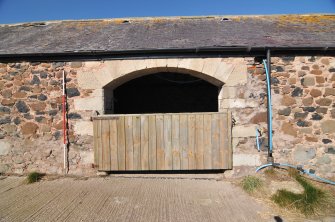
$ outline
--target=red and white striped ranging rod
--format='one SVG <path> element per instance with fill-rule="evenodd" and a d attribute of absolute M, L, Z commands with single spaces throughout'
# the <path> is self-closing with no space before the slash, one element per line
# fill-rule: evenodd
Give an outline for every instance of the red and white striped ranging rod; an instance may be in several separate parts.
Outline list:
<path fill-rule="evenodd" d="M 64 148 L 63 146 L 64 152 L 64 172 L 67 173 L 67 134 L 66 125 L 67 121 L 66 116 L 66 91 L 65 89 L 66 85 L 65 80 L 66 82 L 65 76 L 65 72 L 63 69 L 63 91 L 62 100 L 63 122 L 63 142 Z"/>

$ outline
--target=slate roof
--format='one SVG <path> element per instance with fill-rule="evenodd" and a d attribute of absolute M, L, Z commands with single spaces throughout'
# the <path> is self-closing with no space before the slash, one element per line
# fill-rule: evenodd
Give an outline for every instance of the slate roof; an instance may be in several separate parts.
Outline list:
<path fill-rule="evenodd" d="M 261 16 L 226 16 L 188 17 L 150 18 L 111 19 L 95 20 L 61 21 L 42 22 L 8 25 L 0 25 L 0 55 L 5 56 L 11 54 L 18 55 L 22 54 L 96 52 L 162 49 L 177 49 L 207 47 L 246 47 L 250 48 L 261 47 L 335 47 L 335 14 L 329 15 L 283 15 Z"/>

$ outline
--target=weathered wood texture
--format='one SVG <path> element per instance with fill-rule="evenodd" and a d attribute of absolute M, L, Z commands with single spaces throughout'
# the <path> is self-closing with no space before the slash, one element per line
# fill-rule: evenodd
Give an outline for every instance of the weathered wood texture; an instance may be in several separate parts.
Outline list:
<path fill-rule="evenodd" d="M 218 113 L 198 113 L 164 114 L 124 115 L 106 115 L 93 118 L 94 132 L 94 149 L 95 163 L 100 171 L 122 171 L 126 170 L 130 171 L 153 170 L 194 170 L 217 169 L 232 169 L 231 122 L 231 114 L 226 112 Z"/>

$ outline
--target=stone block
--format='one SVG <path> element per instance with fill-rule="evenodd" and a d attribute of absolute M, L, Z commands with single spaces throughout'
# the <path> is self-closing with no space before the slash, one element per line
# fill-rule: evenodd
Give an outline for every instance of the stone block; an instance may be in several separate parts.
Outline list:
<path fill-rule="evenodd" d="M 308 106 L 312 105 L 313 103 L 313 97 L 306 97 L 308 98 L 303 98 L 302 101 L 303 105 Z"/>
<path fill-rule="evenodd" d="M 92 151 L 80 151 L 81 163 L 84 164 L 90 164 L 94 163 L 94 152 Z"/>
<path fill-rule="evenodd" d="M 214 75 L 214 77 L 221 81 L 225 83 L 227 82 L 227 80 L 233 71 L 235 67 L 235 65 L 230 63 L 230 64 L 223 61 L 221 61 L 221 62 L 218 66 Z"/>
<path fill-rule="evenodd" d="M 103 63 L 99 61 L 87 61 L 84 63 L 84 67 L 89 69 L 96 68 L 97 68 Z"/>
<path fill-rule="evenodd" d="M 307 87 L 310 86 L 314 86 L 315 84 L 315 80 L 314 76 L 308 76 L 304 77 L 301 81 L 302 85 Z"/>
<path fill-rule="evenodd" d="M 295 104 L 296 104 L 296 100 L 292 97 L 287 95 L 284 95 L 281 101 L 281 104 L 285 106 L 291 106 Z"/>
<path fill-rule="evenodd" d="M 50 132 L 51 131 L 51 127 L 48 125 L 43 124 L 41 125 L 40 126 L 39 131 L 43 133 Z"/>
<path fill-rule="evenodd" d="M 17 128 L 17 126 L 15 126 L 17 125 L 7 124 L 3 126 L 3 130 L 8 134 L 10 135 L 11 134 L 16 132 Z"/>
<path fill-rule="evenodd" d="M 301 77 L 305 76 L 306 74 L 306 72 L 304 71 L 298 71 L 298 76 Z"/>
<path fill-rule="evenodd" d="M 90 97 L 103 97 L 104 96 L 104 92 L 105 90 L 101 88 L 102 89 L 97 89 L 93 90 L 91 94 L 90 93 Z"/>
<path fill-rule="evenodd" d="M 303 94 L 303 89 L 302 89 L 299 87 L 295 87 L 293 91 L 291 92 L 291 96 L 294 97 L 301 97 Z"/>
<path fill-rule="evenodd" d="M 77 135 L 89 135 L 93 136 L 93 122 L 89 121 L 78 121 L 74 123 L 74 133 Z"/>
<path fill-rule="evenodd" d="M 318 89 L 313 89 L 310 91 L 310 95 L 313 97 L 318 97 L 322 95 L 322 92 Z"/>
<path fill-rule="evenodd" d="M 316 163 L 321 165 L 326 164 L 330 164 L 331 162 L 331 158 L 327 155 L 325 155 L 323 156 L 319 158 L 318 158 Z"/>
<path fill-rule="evenodd" d="M 226 81 L 225 82 L 225 86 L 230 86 L 245 85 L 247 82 L 248 75 L 247 74 L 247 68 L 246 64 L 236 64 L 233 70 L 230 74 Z"/>
<path fill-rule="evenodd" d="M 287 122 L 286 122 L 282 124 L 281 130 L 284 134 L 289 135 L 296 137 L 297 137 L 297 129 L 291 124 Z"/>
<path fill-rule="evenodd" d="M 76 88 L 67 88 L 66 91 L 67 97 L 69 98 L 77 96 L 80 96 L 80 93 L 78 89 Z"/>
<path fill-rule="evenodd" d="M 5 173 L 10 170 L 10 165 L 8 164 L 0 164 L 0 173 Z"/>
<path fill-rule="evenodd" d="M 330 111 L 331 117 L 331 118 L 335 118 L 335 109 L 333 109 Z"/>
<path fill-rule="evenodd" d="M 178 58 L 167 58 L 166 61 L 166 66 L 172 68 L 177 68 L 178 66 L 178 65 L 182 59 Z"/>
<path fill-rule="evenodd" d="M 0 125 L 7 124 L 7 123 L 11 123 L 11 119 L 10 116 L 5 116 L 7 117 L 0 118 Z"/>
<path fill-rule="evenodd" d="M 145 70 L 146 68 L 146 64 L 144 60 L 146 59 L 143 60 L 134 60 L 135 67 L 136 71 L 138 71 Z"/>
<path fill-rule="evenodd" d="M 229 87 L 223 86 L 221 90 L 220 91 L 219 95 L 219 99 L 231 99 L 236 98 L 237 92 L 237 87 Z"/>
<path fill-rule="evenodd" d="M 75 110 L 92 110 L 103 111 L 104 109 L 104 104 L 103 97 L 90 97 L 86 98 L 75 98 L 74 100 L 74 104 Z"/>
<path fill-rule="evenodd" d="M 135 60 L 119 60 L 119 63 L 114 65 L 117 65 L 117 76 L 121 76 L 132 72 L 136 71 L 136 64 Z M 153 65 L 155 68 L 156 64 L 156 62 L 154 59 L 153 61 Z"/>
<path fill-rule="evenodd" d="M 316 82 L 320 84 L 323 83 L 325 83 L 325 78 L 322 76 L 316 76 Z"/>
<path fill-rule="evenodd" d="M 189 59 L 183 58 L 182 60 L 181 58 L 178 64 L 178 69 L 189 69 L 191 62 L 191 60 Z"/>
<path fill-rule="evenodd" d="M 28 122 L 24 123 L 21 127 L 21 131 L 24 135 L 28 135 L 35 134 L 38 128 L 39 128 L 37 124 L 31 122 Z"/>
<path fill-rule="evenodd" d="M 326 120 L 322 122 L 321 123 L 321 129 L 323 133 L 335 133 L 335 120 Z"/>
<path fill-rule="evenodd" d="M 298 147 L 294 149 L 293 154 L 293 158 L 296 163 L 301 164 L 307 163 L 308 161 L 312 159 L 316 156 L 316 152 L 315 148 L 306 148 L 303 146 L 298 146 Z"/>
<path fill-rule="evenodd" d="M 330 95 L 335 96 L 335 88 L 326 88 L 325 91 L 324 96 L 332 96 Z"/>
<path fill-rule="evenodd" d="M 233 151 L 236 150 L 237 146 L 239 143 L 239 138 L 235 138 L 237 137 L 233 138 L 232 139 L 232 149 Z"/>
<path fill-rule="evenodd" d="M 321 75 L 322 73 L 322 71 L 320 70 L 313 70 L 309 73 L 316 75 Z"/>
<path fill-rule="evenodd" d="M 261 165 L 260 156 L 259 154 L 233 154 L 233 166 L 257 166 Z"/>
<path fill-rule="evenodd" d="M 254 108 L 259 107 L 259 105 L 256 100 L 236 99 L 221 99 L 223 100 L 219 100 L 219 107 L 220 109 L 235 108 Z"/>
<path fill-rule="evenodd" d="M 95 76 L 95 73 L 92 71 L 78 71 L 77 73 L 78 85 L 80 88 L 85 89 L 93 89 L 102 88 L 102 84 L 99 82 Z"/>
<path fill-rule="evenodd" d="M 71 62 L 71 68 L 78 68 L 82 67 L 82 62 Z"/>
<path fill-rule="evenodd" d="M 321 106 L 327 106 L 331 105 L 332 101 L 332 99 L 326 98 L 321 98 L 317 100 L 316 99 L 316 103 Z"/>
<path fill-rule="evenodd" d="M 266 111 L 264 112 L 259 112 L 255 114 L 256 115 L 252 117 L 250 121 L 251 123 L 256 124 L 263 122 L 267 122 L 267 113 Z"/>
<path fill-rule="evenodd" d="M 3 99 L 1 102 L 2 105 L 5 106 L 13 106 L 15 104 L 16 100 L 12 98 L 8 99 Z"/>
<path fill-rule="evenodd" d="M 257 124 L 251 124 L 249 125 L 238 125 L 233 127 L 232 132 L 232 136 L 235 137 L 255 137 L 256 135 Z"/>
<path fill-rule="evenodd" d="M 68 116 L 69 119 L 81 119 L 82 118 L 80 114 L 76 113 L 69 113 Z"/>
<path fill-rule="evenodd" d="M 18 98 L 22 98 L 26 97 L 27 93 L 20 91 L 19 92 L 15 92 L 13 95 L 13 97 Z"/>
<path fill-rule="evenodd" d="M 163 70 L 167 70 L 167 60 L 165 59 L 155 59 L 156 65 L 156 67 Z M 135 67 L 137 67 L 136 64 Z"/>
<path fill-rule="evenodd" d="M 328 147 L 325 151 L 326 153 L 331 154 L 335 154 L 335 147 Z"/>
<path fill-rule="evenodd" d="M 44 102 L 35 102 L 37 103 L 33 103 L 28 106 L 30 106 L 32 110 L 37 111 L 41 111 L 45 110 L 46 106 L 46 103 Z"/>
<path fill-rule="evenodd" d="M 291 113 L 291 108 L 289 107 L 286 108 L 278 110 L 278 114 L 280 115 L 289 116 Z"/>
<path fill-rule="evenodd" d="M 11 146 L 10 143 L 3 140 L 0 140 L 0 155 L 7 155 L 10 151 Z"/>
<path fill-rule="evenodd" d="M 0 105 L 0 114 L 6 113 L 10 113 L 11 109 L 10 111 L 10 108 L 6 107 Z"/>
<path fill-rule="evenodd" d="M 329 65 L 329 59 L 327 58 L 322 58 L 321 61 L 321 63 L 325 65 Z"/>
<path fill-rule="evenodd" d="M 204 73 L 208 75 L 213 76 L 215 75 L 217 69 L 218 69 L 220 62 L 221 64 L 222 58 L 205 58 L 204 61 L 204 65 L 202 71 Z"/>

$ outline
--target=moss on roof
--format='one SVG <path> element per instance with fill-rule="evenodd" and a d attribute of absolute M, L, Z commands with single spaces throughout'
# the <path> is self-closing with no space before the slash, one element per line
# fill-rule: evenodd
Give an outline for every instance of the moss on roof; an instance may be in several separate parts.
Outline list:
<path fill-rule="evenodd" d="M 141 18 L 125 18 L 70 21 L 72 20 L 26 23 L 7 25 L 0 25 L 0 54 L 52 53 L 58 53 L 84 51 L 116 51 L 145 49 L 172 48 L 176 49 L 202 47 L 211 47 L 215 46 L 228 47 L 238 46 L 251 47 L 335 47 L 335 14 L 325 15 L 314 14 L 309 15 L 233 16 L 171 17 Z"/>

